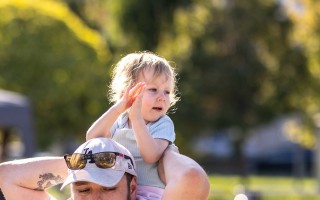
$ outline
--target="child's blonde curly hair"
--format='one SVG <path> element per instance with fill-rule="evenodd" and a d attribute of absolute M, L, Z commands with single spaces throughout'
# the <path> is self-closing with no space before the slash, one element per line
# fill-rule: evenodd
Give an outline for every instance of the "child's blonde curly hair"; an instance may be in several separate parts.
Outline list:
<path fill-rule="evenodd" d="M 160 75 L 165 74 L 167 80 L 171 79 L 172 85 L 172 91 L 170 91 L 170 106 L 173 106 L 180 99 L 177 95 L 177 91 L 176 82 L 177 82 L 175 70 L 174 69 L 167 60 L 154 53 L 150 52 L 140 52 L 136 53 L 132 53 L 125 56 L 115 65 L 112 76 L 112 80 L 109 89 L 109 97 L 111 102 L 115 102 L 119 101 L 127 88 L 131 88 L 137 83 L 139 76 L 144 70 L 149 69 L 153 69 L 154 73 L 153 77 L 157 77 Z"/>

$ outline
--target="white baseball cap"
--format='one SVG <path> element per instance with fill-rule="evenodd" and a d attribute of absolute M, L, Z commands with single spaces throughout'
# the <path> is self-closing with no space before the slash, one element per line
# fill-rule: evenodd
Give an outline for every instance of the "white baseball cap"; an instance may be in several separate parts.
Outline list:
<path fill-rule="evenodd" d="M 132 175 L 137 176 L 135 169 L 135 164 L 134 159 L 132 155 L 125 147 L 111 139 L 105 138 L 95 138 L 85 142 L 85 143 L 78 147 L 74 153 L 89 155 L 104 152 L 113 152 L 118 153 L 121 155 L 126 155 L 126 158 L 122 156 L 117 156 L 115 165 L 113 167 L 104 169 L 97 167 L 95 163 L 90 163 L 88 159 L 86 165 L 83 169 L 75 170 L 68 169 L 68 175 L 63 184 L 61 190 L 66 186 L 71 183 L 82 181 L 90 182 L 107 187 L 112 187 L 116 185 L 121 179 L 126 172 Z"/>

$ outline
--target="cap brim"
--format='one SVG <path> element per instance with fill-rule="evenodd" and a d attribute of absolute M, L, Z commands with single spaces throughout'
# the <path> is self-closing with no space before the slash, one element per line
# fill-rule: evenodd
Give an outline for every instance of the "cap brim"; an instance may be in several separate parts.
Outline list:
<path fill-rule="evenodd" d="M 70 184 L 75 182 L 82 181 L 90 182 L 103 186 L 108 187 L 112 187 L 119 183 L 125 172 L 122 170 L 107 169 L 103 169 L 95 167 L 89 168 L 91 167 L 86 167 L 86 168 L 79 170 L 69 170 L 69 173 L 63 184 L 60 189 L 61 190 L 66 186 Z"/>

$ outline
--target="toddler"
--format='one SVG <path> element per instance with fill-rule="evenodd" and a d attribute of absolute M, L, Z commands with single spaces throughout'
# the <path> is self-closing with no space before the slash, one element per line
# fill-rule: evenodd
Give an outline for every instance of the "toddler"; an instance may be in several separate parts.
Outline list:
<path fill-rule="evenodd" d="M 122 58 L 116 65 L 113 72 L 112 81 L 110 85 L 110 100 L 115 103 L 97 120 L 93 124 L 89 129 L 87 133 L 87 140 L 96 137 L 106 137 L 111 138 L 123 145 L 131 152 L 135 159 L 137 165 L 138 185 L 137 199 L 161 199 L 164 189 L 164 185 L 160 179 L 157 170 L 158 162 L 168 145 L 173 143 L 175 139 L 174 125 L 171 119 L 166 115 L 169 109 L 178 101 L 176 83 L 176 75 L 174 70 L 167 60 L 151 52 L 141 52 L 129 54 Z"/>

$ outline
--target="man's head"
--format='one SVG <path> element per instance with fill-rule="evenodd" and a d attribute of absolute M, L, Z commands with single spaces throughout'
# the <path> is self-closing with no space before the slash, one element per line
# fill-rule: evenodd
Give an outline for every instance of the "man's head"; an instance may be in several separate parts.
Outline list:
<path fill-rule="evenodd" d="M 62 189 L 67 185 L 71 183 L 72 197 L 74 200 L 91 199 L 109 199 L 120 200 L 135 199 L 136 187 L 136 176 L 134 159 L 129 151 L 124 147 L 111 139 L 105 138 L 95 138 L 90 140 L 89 140 L 83 144 L 71 155 L 65 155 L 66 162 L 69 169 L 67 178 L 61 188 Z"/>

